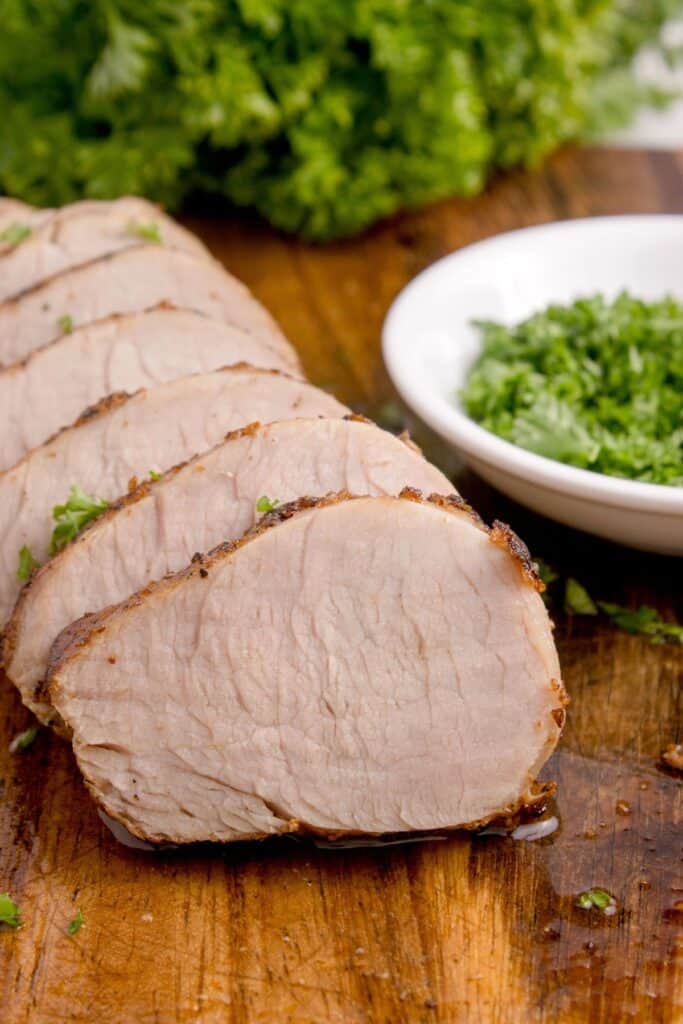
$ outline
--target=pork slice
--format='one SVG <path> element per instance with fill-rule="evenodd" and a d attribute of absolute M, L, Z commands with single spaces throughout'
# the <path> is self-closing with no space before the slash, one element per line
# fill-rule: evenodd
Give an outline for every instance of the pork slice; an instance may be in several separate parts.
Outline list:
<path fill-rule="evenodd" d="M 143 313 L 111 316 L 94 324 L 83 326 L 36 351 L 19 364 L 0 370 L 0 471 L 9 468 L 30 450 L 46 441 L 59 429 L 73 422 L 83 409 L 110 394 L 121 390 L 130 391 L 245 361 L 253 366 L 280 369 L 298 376 L 304 376 L 294 349 L 283 342 L 276 346 L 242 329 L 195 312 L 168 307 L 158 307 Z"/>
<path fill-rule="evenodd" d="M 0 254 L 0 302 L 15 295 L 62 271 L 116 251 L 141 244 L 150 232 L 158 232 L 160 243 L 171 248 L 178 248 L 201 258 L 208 258 L 208 251 L 194 235 L 167 216 L 155 205 L 143 199 L 126 197 L 110 202 L 84 202 L 65 207 L 34 224 L 28 223 L 31 233 L 25 240 Z"/>
<path fill-rule="evenodd" d="M 17 570 L 19 552 L 25 544 L 39 563 L 46 560 L 52 531 L 51 509 L 66 500 L 71 485 L 79 485 L 86 493 L 111 501 L 124 493 L 133 479 L 147 477 L 150 471 L 163 471 L 215 445 L 226 433 L 254 420 L 271 421 L 281 418 L 322 415 L 342 417 L 350 411 L 331 396 L 305 382 L 271 371 L 242 366 L 184 378 L 130 395 L 120 394 L 110 397 L 86 413 L 73 427 L 65 429 L 45 444 L 31 451 L 13 468 L 0 475 L 0 622 L 6 622 L 20 587 Z"/>
<path fill-rule="evenodd" d="M 154 842 L 228 841 L 288 832 L 371 835 L 475 826 L 519 808 L 560 734 L 564 700 L 550 622 L 527 558 L 520 559 L 521 544 L 500 524 L 490 533 L 454 500 L 422 500 L 414 491 L 399 497 L 336 498 L 288 507 L 236 544 L 228 545 L 104 613 L 72 625 L 55 645 L 49 690 L 55 707 L 72 731 L 74 751 L 90 791 L 105 811 L 136 835 Z"/>
<path fill-rule="evenodd" d="M 81 616 L 122 600 L 151 581 L 187 565 L 195 552 L 208 550 L 222 541 L 238 538 L 259 519 L 258 500 L 265 495 L 272 501 L 289 502 L 300 494 L 322 495 L 343 489 L 369 495 L 398 494 L 406 484 L 428 492 L 450 493 L 454 490 L 446 477 L 424 459 L 419 450 L 366 421 L 355 417 L 346 419 L 298 419 L 261 426 L 255 424 L 230 436 L 210 451 L 173 470 L 160 481 L 145 484 L 121 500 L 70 545 L 40 569 L 23 590 L 5 634 L 5 672 L 20 690 L 24 702 L 45 722 L 51 722 L 53 711 L 40 687 L 45 675 L 51 644 L 60 631 Z"/>
<path fill-rule="evenodd" d="M 153 244 L 140 244 L 61 273 L 19 295 L 0 304 L 0 365 L 7 365 L 21 360 L 34 350 L 50 342 L 61 333 L 65 317 L 73 328 L 99 320 L 115 313 L 139 312 L 163 302 L 204 313 L 214 318 L 248 330 L 280 346 L 285 339 L 270 315 L 241 282 L 229 274 L 217 261 Z"/>

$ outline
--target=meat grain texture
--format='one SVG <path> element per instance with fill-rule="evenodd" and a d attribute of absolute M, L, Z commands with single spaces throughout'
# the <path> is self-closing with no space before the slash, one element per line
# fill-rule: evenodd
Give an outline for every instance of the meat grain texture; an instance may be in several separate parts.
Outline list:
<path fill-rule="evenodd" d="M 217 261 L 155 244 L 140 244 L 63 272 L 0 304 L 0 365 L 6 366 L 24 359 L 27 355 L 58 337 L 65 317 L 74 328 L 118 313 L 139 312 L 164 302 L 188 309 L 193 309 L 256 334 L 279 345 L 284 337 L 270 315 L 241 282 L 228 273 Z"/>
<path fill-rule="evenodd" d="M 505 531 L 489 532 L 454 500 L 423 501 L 411 492 L 402 497 L 336 498 L 284 508 L 236 545 L 225 545 L 181 573 L 152 586 L 112 610 L 73 625 L 55 646 L 49 689 L 55 707 L 73 733 L 73 748 L 89 789 L 106 812 L 138 836 L 155 842 L 230 841 L 288 832 L 377 835 L 477 825 L 520 806 L 559 736 L 564 700 L 550 623 L 531 571 L 510 548 Z"/>
<path fill-rule="evenodd" d="M 307 383 L 280 373 L 243 366 L 188 377 L 128 396 L 123 394 L 108 398 L 74 425 L 31 452 L 11 469 L 0 475 L 0 621 L 6 622 L 21 587 L 16 574 L 20 550 L 25 544 L 40 563 L 47 558 L 52 529 L 51 508 L 66 500 L 70 485 L 77 484 L 87 493 L 111 501 L 127 491 L 134 480 L 147 478 L 150 471 L 161 472 L 215 445 L 225 434 L 254 419 L 269 421 L 289 417 L 322 415 L 343 417 L 349 410 L 331 396 Z"/>
<path fill-rule="evenodd" d="M 210 258 L 208 251 L 196 237 L 163 213 L 157 206 L 145 200 L 133 197 L 125 197 L 111 202 L 86 201 L 68 206 L 33 223 L 25 223 L 19 215 L 17 221 L 24 224 L 30 233 L 25 239 L 0 254 L 0 302 L 18 294 L 54 275 L 107 254 L 142 244 L 146 240 L 158 236 L 158 243 L 170 248 L 178 248 L 199 257 Z"/>
<path fill-rule="evenodd" d="M 158 307 L 143 313 L 116 315 L 78 329 L 35 351 L 22 362 L 0 370 L 0 471 L 12 466 L 29 451 L 48 440 L 56 431 L 72 423 L 83 410 L 110 394 L 122 391 L 132 391 L 241 362 L 257 367 L 280 369 L 302 378 L 303 374 L 294 349 L 283 340 L 277 345 L 243 329 L 195 312 L 169 307 Z"/>
<path fill-rule="evenodd" d="M 154 579 L 187 566 L 195 552 L 207 551 L 221 542 L 240 538 L 261 516 L 256 504 L 264 494 L 279 504 L 306 495 L 321 495 L 342 490 L 371 495 L 397 494 L 406 486 L 446 495 L 454 490 L 447 478 L 414 447 L 360 418 L 342 419 L 297 419 L 241 429 L 211 450 L 165 475 L 161 481 L 147 482 L 120 501 L 71 544 L 42 567 L 23 590 L 6 631 L 4 650 L 5 672 L 20 691 L 24 701 L 45 723 L 51 723 L 55 715 L 41 688 L 52 643 L 62 630 L 81 616 L 119 602 Z"/>

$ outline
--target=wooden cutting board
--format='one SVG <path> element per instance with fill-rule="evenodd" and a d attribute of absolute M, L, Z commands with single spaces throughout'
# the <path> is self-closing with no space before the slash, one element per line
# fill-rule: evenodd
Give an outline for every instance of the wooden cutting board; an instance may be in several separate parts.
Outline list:
<path fill-rule="evenodd" d="M 558 779 L 559 832 L 540 843 L 458 836 L 446 840 L 376 849 L 327 850 L 287 839 L 255 845 L 150 854 L 122 848 L 99 820 L 64 743 L 43 733 L 27 753 L 9 756 L 6 745 L 31 720 L 5 682 L 0 691 L 0 891 L 9 890 L 22 907 L 25 925 L 19 932 L 0 928 L 1 1020 L 9 1024 L 314 1024 L 431 1024 L 438 1021 L 489 1024 L 672 1022 L 683 1020 L 683 839 L 680 777 L 660 769 L 660 750 L 681 736 L 683 648 L 651 646 L 596 619 L 569 620 L 557 613 L 557 634 L 571 705 L 565 736 L 545 775 Z M 507 176 L 474 202 L 451 201 L 396 219 L 358 240 L 315 249 L 246 223 L 190 222 L 227 266 L 247 281 L 297 344 L 311 378 L 363 411 L 397 415 L 379 353 L 380 324 L 391 299 L 414 274 L 439 256 L 495 232 L 563 217 L 638 211 L 683 211 L 683 160 L 672 155 L 595 151 L 561 153 L 541 172 Z M 537 553 L 583 581 L 606 600 L 647 602 L 683 618 L 681 562 L 624 551 L 540 520 L 500 497 L 467 473 L 457 473 L 456 484 L 486 515 L 507 519 Z M 612 919 L 575 909 L 574 896 L 591 885 L 613 892 L 620 908 Z M 65 932 L 78 907 L 86 923 L 73 939 Z M 427 435 L 429 454 L 445 456 Z"/>

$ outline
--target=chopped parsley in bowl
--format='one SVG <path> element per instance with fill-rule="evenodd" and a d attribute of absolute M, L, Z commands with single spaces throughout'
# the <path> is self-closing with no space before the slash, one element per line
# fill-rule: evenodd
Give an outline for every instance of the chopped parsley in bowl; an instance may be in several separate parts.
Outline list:
<path fill-rule="evenodd" d="M 603 474 L 645 482 L 683 487 L 683 305 L 670 298 L 648 303 L 624 292 L 611 302 L 599 295 L 578 300 L 569 305 L 554 305 L 511 328 L 492 321 L 477 321 L 483 342 L 481 354 L 473 366 L 460 396 L 464 409 L 473 420 L 491 432 L 527 450 L 564 463 Z"/>

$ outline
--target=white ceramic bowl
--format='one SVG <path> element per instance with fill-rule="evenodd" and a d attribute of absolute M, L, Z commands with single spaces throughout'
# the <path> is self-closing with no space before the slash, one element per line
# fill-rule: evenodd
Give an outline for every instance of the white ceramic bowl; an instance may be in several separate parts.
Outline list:
<path fill-rule="evenodd" d="M 670 294 L 683 302 L 683 215 L 601 217 L 563 222 L 503 234 L 465 248 L 436 262 L 412 281 L 394 301 L 383 327 L 383 353 L 389 373 L 404 401 L 439 434 L 453 444 L 483 478 L 519 502 L 562 523 L 635 548 L 668 554 L 683 555 L 683 488 L 630 481 L 571 467 L 525 450 L 480 427 L 461 410 L 457 395 L 479 350 L 479 334 L 470 322 L 475 318 L 494 319 L 513 324 L 553 303 L 564 303 L 599 292 L 612 299 L 623 289 L 650 301 Z"/>

